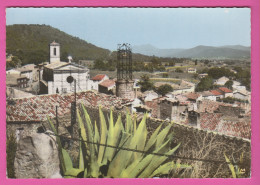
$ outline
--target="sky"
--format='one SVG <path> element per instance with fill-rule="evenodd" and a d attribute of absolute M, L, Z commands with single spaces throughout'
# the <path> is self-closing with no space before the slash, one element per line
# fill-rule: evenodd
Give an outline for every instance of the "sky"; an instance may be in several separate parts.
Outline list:
<path fill-rule="evenodd" d="M 138 45 L 150 44 L 160 49 L 185 48 L 191 48 L 200 45 L 212 46 L 235 45 L 251 46 L 251 39 L 250 8 L 6 8 L 6 25 L 21 24 L 45 24 L 54 27 L 71 35 L 82 39 L 97 46 L 111 50 L 116 50 L 117 44 L 124 43 L 128 43 L 133 46 Z"/>

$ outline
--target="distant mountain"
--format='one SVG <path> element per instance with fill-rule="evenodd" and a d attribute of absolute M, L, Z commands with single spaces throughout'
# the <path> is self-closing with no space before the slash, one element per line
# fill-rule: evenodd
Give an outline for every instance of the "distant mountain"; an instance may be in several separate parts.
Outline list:
<path fill-rule="evenodd" d="M 105 58 L 110 55 L 110 51 L 96 46 L 81 39 L 70 35 L 57 29 L 50 26 L 44 25 L 11 25 L 6 27 L 6 44 L 7 52 L 16 56 L 21 59 L 23 64 L 29 63 L 33 63 L 37 64 L 49 60 L 49 44 L 54 40 L 61 44 L 61 58 L 63 61 L 67 61 L 67 56 L 71 54 L 75 61 L 82 59 L 88 60 L 89 59 Z"/>
<path fill-rule="evenodd" d="M 250 58 L 250 47 L 243 46 L 239 45 L 230 45 L 218 47 L 208 46 L 197 46 L 193 48 L 187 49 L 159 49 L 153 46 L 148 44 L 149 45 L 134 46 L 133 48 L 133 52 L 151 56 L 154 55 L 160 57 L 167 57 L 188 58 L 229 58 L 233 59 L 238 58 Z"/>
<path fill-rule="evenodd" d="M 159 49 L 149 44 L 147 44 L 143 45 L 133 46 L 132 49 L 133 53 L 138 53 L 149 56 L 167 57 L 171 57 L 176 54 L 184 50 L 185 49 Z"/>

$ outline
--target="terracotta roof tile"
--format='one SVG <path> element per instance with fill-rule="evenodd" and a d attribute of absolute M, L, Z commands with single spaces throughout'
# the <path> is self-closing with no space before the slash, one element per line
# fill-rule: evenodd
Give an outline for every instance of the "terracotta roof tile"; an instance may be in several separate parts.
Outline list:
<path fill-rule="evenodd" d="M 115 81 L 113 80 L 105 80 L 98 85 L 100 85 L 106 87 L 110 87 L 115 85 Z"/>
<path fill-rule="evenodd" d="M 219 87 L 219 90 L 223 91 L 225 93 L 232 93 L 232 90 L 229 89 L 225 87 Z"/>
<path fill-rule="evenodd" d="M 96 76 L 91 79 L 95 81 L 100 81 L 107 75 L 103 74 L 98 74 L 100 75 L 96 75 Z"/>
<path fill-rule="evenodd" d="M 194 100 L 198 99 L 201 95 L 197 93 L 189 93 L 185 95 L 188 99 Z"/>
<path fill-rule="evenodd" d="M 71 102 L 74 101 L 74 95 L 72 92 L 71 94 L 59 95 L 61 94 L 42 95 L 30 98 L 14 99 L 12 105 L 7 102 L 6 113 L 6 120 L 11 122 L 14 121 L 20 122 L 27 121 L 43 121 L 47 119 L 47 116 L 51 117 L 55 117 L 55 109 L 56 105 L 59 106 L 58 111 L 59 115 L 69 114 L 70 112 Z M 109 95 L 96 93 L 92 91 L 81 92 L 77 93 L 77 104 L 82 103 L 87 106 L 94 106 L 103 105 L 101 106 L 107 109 L 112 107 L 119 108 L 128 103 L 132 100 L 117 98 L 119 97 Z"/>
<path fill-rule="evenodd" d="M 213 95 L 218 96 L 223 94 L 217 90 L 212 90 L 210 91 Z"/>

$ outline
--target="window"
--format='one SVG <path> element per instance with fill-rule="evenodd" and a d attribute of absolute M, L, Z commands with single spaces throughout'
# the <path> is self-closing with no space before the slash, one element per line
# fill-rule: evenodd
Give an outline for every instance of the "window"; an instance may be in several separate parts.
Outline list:
<path fill-rule="evenodd" d="M 54 52 L 53 52 L 56 57 L 56 48 L 54 48 Z"/>
<path fill-rule="evenodd" d="M 62 93 L 67 93 L 67 88 L 62 88 Z"/>

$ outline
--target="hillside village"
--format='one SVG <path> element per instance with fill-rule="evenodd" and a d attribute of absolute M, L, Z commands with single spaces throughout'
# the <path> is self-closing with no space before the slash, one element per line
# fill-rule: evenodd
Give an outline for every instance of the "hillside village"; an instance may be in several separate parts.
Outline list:
<path fill-rule="evenodd" d="M 148 117 L 147 124 L 148 130 L 153 131 L 155 126 L 174 123 L 174 134 L 177 142 L 185 143 L 178 151 L 179 155 L 201 157 L 197 152 L 206 150 L 206 146 L 201 147 L 198 143 L 204 143 L 206 139 L 210 145 L 209 153 L 201 158 L 213 158 L 221 160 L 222 152 L 226 151 L 233 155 L 239 156 L 241 151 L 235 149 L 240 148 L 245 152 L 246 164 L 244 176 L 249 177 L 250 167 L 251 113 L 251 98 L 250 85 L 236 73 L 245 73 L 242 69 L 236 67 L 232 68 L 222 61 L 213 60 L 204 62 L 190 59 L 183 59 L 181 63 L 159 62 L 155 58 L 153 62 L 144 62 L 143 66 L 152 69 L 152 71 L 133 71 L 132 54 L 131 47 L 127 44 L 119 45 L 117 53 L 116 71 L 100 69 L 96 66 L 101 60 L 75 60 L 69 55 L 66 60 L 61 60 L 62 44 L 54 40 L 49 45 L 49 60 L 36 64 L 20 64 L 15 67 L 6 70 L 6 112 L 7 134 L 9 138 L 14 136 L 17 143 L 20 141 L 25 142 L 27 137 L 33 137 L 46 128 L 49 129 L 48 119 L 53 120 L 59 134 L 68 138 L 73 138 L 79 135 L 77 125 L 78 119 L 75 111 L 82 105 L 86 106 L 92 120 L 98 121 L 99 117 L 97 109 L 101 106 L 105 112 L 112 108 L 117 115 L 124 115 L 128 112 L 136 116 L 139 122 L 147 113 Z M 19 149 L 20 144 L 16 153 L 15 162 L 11 162 L 17 178 L 42 178 L 47 176 L 37 173 L 32 165 L 32 159 L 23 157 L 23 150 Z M 200 172 L 199 177 L 222 177 L 229 173 L 227 168 L 223 166 L 216 167 L 202 162 L 199 166 Z M 64 140 L 64 144 L 75 163 L 78 154 L 78 143 Z M 13 54 L 7 54 L 7 62 L 12 62 Z M 206 167 L 212 169 L 210 173 L 202 171 Z M 198 175 L 186 175 L 188 177 L 198 177 Z M 182 161 L 192 165 L 189 161 Z M 218 77 L 213 79 L 212 74 Z M 208 66 L 209 61 L 212 65 Z"/>
<path fill-rule="evenodd" d="M 201 73 L 197 75 L 196 66 L 183 68 L 187 74 L 196 74 L 199 80 L 193 81 L 185 79 L 163 78 L 151 78 L 150 80 L 155 79 L 154 84 L 155 89 L 150 89 L 143 92 L 140 83 L 142 77 L 133 79 L 133 94 L 128 99 L 128 106 L 132 112 L 136 112 L 141 114 L 148 112 L 151 117 L 158 119 L 172 121 L 191 126 L 201 129 L 218 132 L 222 134 L 250 139 L 251 106 L 251 94 L 249 90 L 238 81 L 233 81 L 232 85 L 228 88 L 224 85 L 230 80 L 228 77 L 222 76 L 214 81 L 214 88 L 210 90 L 200 91 L 195 91 L 200 80 L 207 77 L 208 73 Z M 40 104 L 50 102 L 50 107 L 54 107 L 55 101 L 52 97 L 60 96 L 73 97 L 75 92 L 78 95 L 77 100 L 80 101 L 83 94 L 87 94 L 91 92 L 105 97 L 110 96 L 116 96 L 116 78 L 112 77 L 105 73 L 90 76 L 91 69 L 74 61 L 72 57 L 68 57 L 67 61 L 60 61 L 60 44 L 54 41 L 50 45 L 50 62 L 44 62 L 38 65 L 30 64 L 15 68 L 6 71 L 7 121 L 22 121 L 30 120 L 34 117 L 38 117 L 36 113 L 33 117 L 29 116 L 34 106 L 33 102 L 39 102 L 38 108 L 47 106 Z M 155 92 L 157 88 L 165 85 L 171 87 L 169 92 L 162 94 Z M 45 117 L 48 115 L 54 117 L 56 113 L 52 110 L 47 111 Z M 69 76 L 73 77 L 73 82 L 68 81 Z M 23 106 L 28 106 L 28 108 L 23 108 Z"/>

